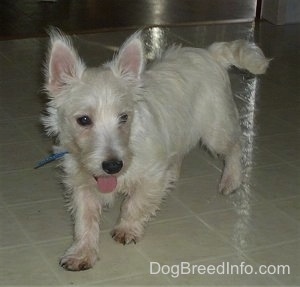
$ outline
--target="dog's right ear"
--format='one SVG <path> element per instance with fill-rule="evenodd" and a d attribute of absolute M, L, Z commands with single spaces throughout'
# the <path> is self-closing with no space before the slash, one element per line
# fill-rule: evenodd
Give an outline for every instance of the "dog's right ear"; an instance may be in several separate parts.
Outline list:
<path fill-rule="evenodd" d="M 77 54 L 71 42 L 70 38 L 64 35 L 58 30 L 52 29 L 49 34 L 51 40 L 47 63 L 46 64 L 46 89 L 53 95 L 57 95 L 64 87 L 72 82 L 72 81 L 80 79 L 85 68 L 84 64 Z"/>

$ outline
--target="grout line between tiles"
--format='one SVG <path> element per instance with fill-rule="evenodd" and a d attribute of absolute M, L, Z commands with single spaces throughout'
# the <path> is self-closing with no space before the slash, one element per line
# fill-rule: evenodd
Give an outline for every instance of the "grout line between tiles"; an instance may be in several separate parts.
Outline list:
<path fill-rule="evenodd" d="M 56 271 L 55 273 L 48 261 L 44 256 L 42 252 L 41 252 L 39 248 L 37 248 L 36 244 L 27 233 L 25 229 L 24 229 L 22 225 L 18 220 L 18 219 L 13 212 L 9 209 L 7 209 L 7 211 L 14 219 L 17 225 L 28 241 L 28 246 L 35 249 L 44 262 L 44 263 L 55 277 L 57 280 L 57 281 L 62 283 L 60 280 L 59 276 L 57 276 Z M 13 248 L 14 247 L 15 249 L 15 246 L 11 247 Z"/>
<path fill-rule="evenodd" d="M 57 201 L 63 201 L 63 198 L 57 197 L 56 198 L 52 198 L 39 200 L 28 202 L 21 202 L 12 204 L 6 203 L 8 209 L 9 208 L 20 208 L 27 207 L 31 205 L 35 205 L 37 204 L 50 202 Z"/>
<path fill-rule="evenodd" d="M 229 242 L 228 241 L 226 237 L 225 237 L 221 234 L 217 232 L 216 231 L 213 227 L 208 224 L 199 217 L 199 214 L 198 214 L 193 211 L 184 203 L 177 198 L 173 196 L 174 199 L 178 201 L 184 208 L 190 211 L 191 215 L 192 215 L 206 227 L 211 231 L 216 234 L 220 237 L 222 241 L 228 244 L 228 242 L 230 246 L 234 248 L 234 250 L 241 251 L 239 250 Z M 232 208 L 228 208 L 230 209 L 224 209 L 227 210 L 232 210 Z"/>
<path fill-rule="evenodd" d="M 274 243 L 267 245 L 254 248 L 247 249 L 247 250 L 243 252 L 245 257 L 249 257 L 247 255 L 247 253 L 256 252 L 265 251 L 263 250 L 271 249 L 275 247 L 279 247 L 283 245 L 299 242 L 300 244 L 300 239 L 298 238 L 294 238 L 294 239 L 282 241 L 280 242 Z"/>

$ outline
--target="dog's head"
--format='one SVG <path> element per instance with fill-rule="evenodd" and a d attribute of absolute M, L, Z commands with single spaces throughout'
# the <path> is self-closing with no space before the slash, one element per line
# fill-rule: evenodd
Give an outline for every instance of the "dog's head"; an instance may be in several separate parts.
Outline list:
<path fill-rule="evenodd" d="M 69 38 L 56 31 L 52 31 L 50 48 L 46 66 L 46 83 L 45 87 L 50 99 L 47 110 L 47 115 L 42 119 L 49 134 L 57 136 L 60 145 L 72 154 L 80 164 L 90 175 L 94 176 L 102 190 L 111 191 L 116 184 L 116 178 L 127 170 L 131 160 L 131 135 L 135 104 L 139 100 L 139 96 L 142 86 L 140 77 L 145 65 L 144 48 L 138 32 L 126 41 L 112 61 L 98 68 L 87 68 L 76 52 Z"/>

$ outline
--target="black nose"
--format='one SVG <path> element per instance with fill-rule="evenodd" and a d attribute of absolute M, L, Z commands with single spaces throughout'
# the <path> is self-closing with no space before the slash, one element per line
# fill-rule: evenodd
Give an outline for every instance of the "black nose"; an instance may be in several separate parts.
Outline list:
<path fill-rule="evenodd" d="M 118 160 L 109 160 L 107 161 L 103 161 L 102 163 L 102 167 L 105 172 L 109 174 L 114 174 L 118 172 L 122 169 L 123 165 L 123 162 Z"/>

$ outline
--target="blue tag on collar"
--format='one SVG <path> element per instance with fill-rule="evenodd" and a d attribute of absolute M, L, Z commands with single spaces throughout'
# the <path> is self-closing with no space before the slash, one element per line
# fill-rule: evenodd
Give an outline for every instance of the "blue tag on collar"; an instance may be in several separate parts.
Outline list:
<path fill-rule="evenodd" d="M 35 169 L 39 168 L 51 162 L 63 157 L 63 156 L 69 152 L 65 151 L 64 152 L 56 153 L 52 154 L 46 158 L 39 162 L 37 164 L 34 168 Z"/>

